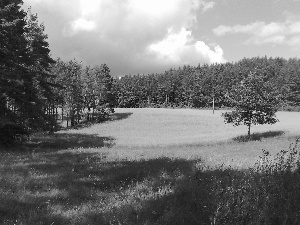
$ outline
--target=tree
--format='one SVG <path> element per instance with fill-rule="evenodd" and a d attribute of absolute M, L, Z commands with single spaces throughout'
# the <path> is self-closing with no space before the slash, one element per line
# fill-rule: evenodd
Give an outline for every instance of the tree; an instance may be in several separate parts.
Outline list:
<path fill-rule="evenodd" d="M 20 10 L 21 1 L 16 0 L 14 1 L 0 1 L 0 109 L 0 118 L 2 123 L 18 122 L 21 117 L 17 111 L 17 105 L 21 108 L 21 100 L 24 96 L 22 90 L 23 82 L 22 75 L 26 70 L 23 59 L 26 54 L 26 42 L 23 35 L 24 31 L 25 21 L 23 20 L 25 16 L 25 12 Z"/>
<path fill-rule="evenodd" d="M 68 123 L 68 118 L 70 118 L 71 126 L 74 126 L 79 120 L 81 111 L 84 107 L 83 87 L 82 76 L 82 64 L 74 59 L 66 63 L 57 58 L 56 64 L 53 65 L 52 72 L 56 74 L 56 83 L 61 83 L 63 88 L 58 89 L 58 94 L 60 101 L 62 105 L 62 108 L 67 115 L 67 125 Z"/>
<path fill-rule="evenodd" d="M 23 2 L 20 0 L 2 0 L 0 3 L 0 109 L 0 129 L 9 124 L 13 124 L 20 127 L 25 127 L 26 129 L 35 128 L 43 126 L 46 119 L 43 109 L 43 101 L 47 96 L 51 96 L 51 83 L 49 79 L 48 81 L 50 65 L 54 62 L 49 55 L 50 50 L 48 49 L 47 36 L 43 34 L 44 30 L 43 26 L 38 24 L 37 17 L 23 11 L 20 6 Z"/>
<path fill-rule="evenodd" d="M 226 94 L 226 97 L 230 106 L 234 108 L 235 110 L 231 112 L 227 112 L 221 115 L 225 118 L 225 123 L 233 123 L 234 126 L 244 125 L 248 126 L 248 138 L 250 138 L 250 132 L 251 124 L 255 125 L 262 124 L 274 124 L 279 121 L 276 118 L 275 114 L 281 102 L 281 96 L 277 90 L 271 82 L 265 81 L 263 76 L 256 73 L 250 72 L 249 76 L 243 79 L 240 83 L 236 85 L 232 88 L 231 92 Z"/>

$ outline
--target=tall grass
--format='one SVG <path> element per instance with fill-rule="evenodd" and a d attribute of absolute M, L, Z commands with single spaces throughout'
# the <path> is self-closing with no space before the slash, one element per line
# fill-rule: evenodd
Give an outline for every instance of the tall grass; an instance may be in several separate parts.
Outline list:
<path fill-rule="evenodd" d="M 300 224 L 300 176 L 299 172 L 300 156 L 299 139 L 288 148 L 273 156 L 265 150 L 254 167 L 243 169 L 236 169 L 226 166 L 207 166 L 204 160 L 197 159 L 190 160 L 175 158 L 157 158 L 145 160 L 134 160 L 108 157 L 112 148 L 100 148 L 96 147 L 82 148 L 80 144 L 86 145 L 86 141 L 80 141 L 74 149 L 53 151 L 48 152 L 55 144 L 52 139 L 51 145 L 40 143 L 38 152 L 7 152 L 1 154 L 0 195 L 0 224 Z M 57 143 L 61 143 L 61 139 L 57 138 Z"/>

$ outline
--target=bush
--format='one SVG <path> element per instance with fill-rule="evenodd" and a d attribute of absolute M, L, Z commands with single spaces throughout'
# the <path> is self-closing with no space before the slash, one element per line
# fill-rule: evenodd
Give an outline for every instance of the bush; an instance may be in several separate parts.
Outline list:
<path fill-rule="evenodd" d="M 109 107 L 106 105 L 102 105 L 104 106 L 98 106 L 95 111 L 96 119 L 97 122 L 100 122 L 108 119 L 113 112 L 114 114 L 114 108 Z"/>
<path fill-rule="evenodd" d="M 29 134 L 26 128 L 25 128 L 20 125 L 16 124 L 6 124 L 1 127 L 0 128 L 0 143 L 5 145 L 10 144 L 16 141 L 24 141 L 25 139 L 26 136 L 27 138 Z"/>

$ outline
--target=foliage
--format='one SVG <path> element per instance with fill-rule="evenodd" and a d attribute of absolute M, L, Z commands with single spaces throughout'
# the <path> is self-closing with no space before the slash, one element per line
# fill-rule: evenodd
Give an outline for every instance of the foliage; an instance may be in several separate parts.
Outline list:
<path fill-rule="evenodd" d="M 93 120 L 100 121 L 108 117 L 113 111 L 115 103 L 114 80 L 110 75 L 110 71 L 106 64 L 99 66 L 92 67 L 88 66 L 84 68 L 82 64 L 74 59 L 68 62 L 64 62 L 59 58 L 56 63 L 52 68 L 52 73 L 56 74 L 56 84 L 62 84 L 62 88 L 57 88 L 56 91 L 59 101 L 59 105 L 56 107 L 60 107 L 66 115 L 67 119 L 70 118 L 71 126 L 78 124 L 81 119 L 86 116 L 88 120 Z"/>
<path fill-rule="evenodd" d="M 249 76 L 242 80 L 240 84 L 233 86 L 232 90 L 226 95 L 230 106 L 234 108 L 236 111 L 228 112 L 224 113 L 223 115 L 226 123 L 233 123 L 234 126 L 244 125 L 248 126 L 248 135 L 250 139 L 250 130 L 251 124 L 257 125 L 260 124 L 273 124 L 278 121 L 275 116 L 275 114 L 281 101 L 280 93 L 275 89 L 273 84 L 269 82 L 265 82 L 263 76 L 255 73 L 250 72 Z"/>
<path fill-rule="evenodd" d="M 285 98 L 286 104 L 291 105 L 296 105 L 298 100 L 300 68 L 300 60 L 296 58 L 288 59 L 278 58 L 256 57 L 254 58 L 246 58 L 234 63 L 216 64 L 206 65 L 208 64 L 199 65 L 195 67 L 187 65 L 176 69 L 171 69 L 160 74 L 136 75 L 127 75 L 122 77 L 116 81 L 116 88 L 118 95 L 118 107 L 131 107 L 135 108 L 142 107 L 173 107 L 206 108 L 212 106 L 212 95 L 214 95 L 214 99 L 217 107 L 230 107 L 224 95 L 229 92 L 234 85 L 239 84 L 252 70 L 264 77 L 264 81 L 268 81 L 272 83 Z"/>
<path fill-rule="evenodd" d="M 44 34 L 44 25 L 38 25 L 37 16 L 32 14 L 29 9 L 27 13 L 20 9 L 21 0 L 16 0 L 12 1 L 0 1 L 0 8 L 0 71 L 0 129 L 4 129 L 7 124 L 18 126 L 22 129 L 36 129 L 43 126 L 47 120 L 43 110 L 43 99 L 52 96 L 51 88 L 53 84 L 50 79 L 49 68 L 54 61 L 50 56 L 47 40 L 47 35 Z"/>

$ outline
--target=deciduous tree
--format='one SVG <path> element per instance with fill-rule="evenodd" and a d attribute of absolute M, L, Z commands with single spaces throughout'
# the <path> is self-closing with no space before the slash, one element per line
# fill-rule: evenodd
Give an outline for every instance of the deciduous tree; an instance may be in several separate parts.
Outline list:
<path fill-rule="evenodd" d="M 279 121 L 277 120 L 275 114 L 281 102 L 281 96 L 273 84 L 267 81 L 264 81 L 264 77 L 254 72 L 255 73 L 249 72 L 251 73 L 238 84 L 234 86 L 230 92 L 226 94 L 226 97 L 230 106 L 234 108 L 235 110 L 231 112 L 227 112 L 223 114 L 226 123 L 231 123 L 235 126 L 244 125 L 248 126 L 248 138 L 250 138 L 250 131 L 251 125 L 266 124 L 273 124 Z"/>

